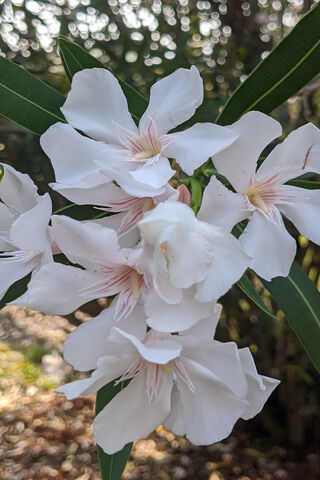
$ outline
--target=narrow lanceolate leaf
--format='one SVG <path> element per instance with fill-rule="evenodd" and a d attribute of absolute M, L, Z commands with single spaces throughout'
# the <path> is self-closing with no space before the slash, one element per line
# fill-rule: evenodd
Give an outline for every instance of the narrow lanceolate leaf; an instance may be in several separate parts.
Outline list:
<path fill-rule="evenodd" d="M 74 74 L 79 71 L 86 68 L 107 68 L 99 61 L 90 55 L 89 53 L 76 43 L 70 41 L 62 35 L 59 39 L 59 48 L 62 61 L 68 78 L 71 79 Z M 138 91 L 124 81 L 119 78 L 118 79 L 126 97 L 128 102 L 130 112 L 135 118 L 137 120 L 141 117 L 147 106 L 148 102 Z"/>
<path fill-rule="evenodd" d="M 290 326 L 300 341 L 316 369 L 320 372 L 320 295 L 315 285 L 301 269 L 297 263 L 293 263 L 289 276 L 285 278 L 281 277 L 275 278 L 271 282 L 267 282 L 261 279 L 262 282 L 269 291 L 285 315 Z"/>
<path fill-rule="evenodd" d="M 300 180 L 292 180 L 288 182 L 286 182 L 290 185 L 296 186 L 301 188 L 310 189 L 320 189 L 320 182 L 318 181 Z"/>
<path fill-rule="evenodd" d="M 57 122 L 65 121 L 60 109 L 65 100 L 64 96 L 50 86 L 38 79 L 16 64 L 0 56 L 0 114 L 20 125 L 37 134 L 41 134 L 53 124 Z"/>
<path fill-rule="evenodd" d="M 107 455 L 98 445 L 97 449 L 100 471 L 102 476 L 102 480 L 120 480 L 123 471 L 132 448 L 132 443 L 125 446 L 122 450 L 112 455 Z M 128 382 L 121 382 L 115 386 L 113 381 L 109 383 L 98 391 L 96 399 L 96 414 L 98 414 L 112 399 L 117 393 L 123 389 Z M 108 430 L 104 433 L 108 436 Z"/>
<path fill-rule="evenodd" d="M 25 277 L 21 279 L 16 282 L 10 287 L 5 295 L 0 301 L 0 310 L 8 303 L 14 300 L 23 294 L 27 290 L 27 286 L 29 282 L 30 278 L 30 274 Z"/>
<path fill-rule="evenodd" d="M 277 46 L 251 73 L 243 83 L 235 90 L 217 119 L 217 123 L 224 125 L 232 123 L 245 113 L 251 110 L 257 110 L 265 113 L 269 113 L 298 91 L 310 81 L 320 72 L 320 4 L 317 4 L 310 12 L 305 15 L 295 27 Z"/>
<path fill-rule="evenodd" d="M 237 283 L 238 286 L 247 297 L 252 301 L 265 313 L 272 318 L 276 320 L 277 320 L 277 317 L 267 308 L 258 292 L 256 291 L 247 275 L 243 275 L 243 276 Z"/>

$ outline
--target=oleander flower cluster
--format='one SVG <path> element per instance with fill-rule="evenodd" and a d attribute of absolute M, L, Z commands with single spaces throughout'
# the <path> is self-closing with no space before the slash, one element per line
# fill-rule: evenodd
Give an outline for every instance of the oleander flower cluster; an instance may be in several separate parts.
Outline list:
<path fill-rule="evenodd" d="M 260 165 L 258 161 L 265 148 L 282 133 L 277 120 L 258 112 L 249 112 L 228 128 L 209 123 L 197 123 L 186 129 L 175 129 L 191 118 L 203 100 L 203 84 L 197 68 L 178 70 L 155 83 L 151 88 L 149 105 L 137 125 L 129 113 L 127 101 L 116 78 L 106 70 L 97 68 L 82 70 L 75 75 L 62 111 L 67 122 L 54 124 L 41 136 L 41 146 L 53 165 L 56 181 L 50 186 L 74 204 L 96 206 L 96 218 L 81 221 L 62 214 L 53 214 L 49 194 L 39 195 L 31 178 L 4 164 L 0 185 L 1 298 L 16 280 L 31 274 L 26 292 L 14 303 L 51 314 L 67 315 L 93 299 L 108 297 L 108 306 L 98 316 L 84 323 L 69 335 L 64 345 L 64 358 L 77 370 L 91 373 L 88 377 L 57 388 L 69 399 L 94 393 L 107 384 L 124 386 L 95 418 L 93 429 L 96 441 L 108 455 L 121 450 L 127 443 L 147 436 L 160 424 L 198 445 L 206 445 L 226 438 L 239 418 L 250 419 L 259 412 L 279 381 L 258 374 L 249 348 L 238 349 L 234 342 L 223 343 L 213 339 L 222 308 L 218 301 L 242 276 L 249 267 L 265 280 L 288 275 L 296 250 L 295 240 L 286 230 L 283 215 L 307 238 L 320 245 L 320 191 L 299 188 L 286 182 L 309 172 L 320 173 L 320 131 L 312 124 L 303 125 L 277 145 Z M 201 207 L 197 214 L 192 210 L 190 193 L 180 179 L 192 174 L 210 158 L 223 183 L 213 175 L 204 190 Z M 230 231 L 242 221 L 247 221 L 238 240 Z"/>

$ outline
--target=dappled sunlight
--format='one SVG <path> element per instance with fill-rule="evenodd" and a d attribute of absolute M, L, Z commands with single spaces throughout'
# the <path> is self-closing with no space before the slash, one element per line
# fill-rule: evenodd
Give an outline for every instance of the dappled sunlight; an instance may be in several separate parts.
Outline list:
<path fill-rule="evenodd" d="M 186 56 L 207 68 L 216 68 L 218 85 L 225 82 L 225 69 L 230 66 L 234 79 L 244 80 L 243 67 L 243 60 L 229 57 L 229 50 L 233 43 L 239 41 L 239 33 L 237 23 L 233 32 L 234 20 L 231 16 L 235 6 L 231 0 L 202 1 L 194 2 L 183 0 L 173 2 L 130 0 L 109 0 L 103 6 L 94 0 L 55 0 L 51 2 L 39 2 L 35 0 L 0 0 L 3 10 L 0 16 L 1 24 L 0 31 L 4 42 L 0 50 L 3 55 L 9 47 L 8 58 L 22 57 L 31 60 L 32 52 L 46 52 L 53 73 L 60 72 L 54 55 L 57 35 L 64 34 L 79 41 L 95 56 L 101 58 L 105 62 L 113 62 L 122 57 L 129 65 L 138 61 L 148 67 L 157 68 L 180 57 L 182 44 Z M 305 9 L 303 0 L 282 1 L 259 0 L 252 2 L 242 2 L 241 7 L 236 14 L 244 25 L 247 17 L 254 17 L 255 29 L 266 49 L 261 52 L 262 59 L 268 53 L 274 41 L 278 40 L 297 23 Z M 244 50 L 239 56 L 245 58 L 247 47 L 243 46 Z M 135 72 L 137 84 L 141 80 Z M 210 90 L 209 82 L 206 89 Z"/>

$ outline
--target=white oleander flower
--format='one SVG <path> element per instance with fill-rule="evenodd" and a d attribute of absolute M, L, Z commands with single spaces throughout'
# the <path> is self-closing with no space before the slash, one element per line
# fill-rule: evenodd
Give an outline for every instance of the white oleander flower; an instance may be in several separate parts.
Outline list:
<path fill-rule="evenodd" d="M 96 417 L 93 428 L 95 439 L 107 454 L 112 454 L 120 450 L 128 443 L 147 436 L 161 423 L 178 435 L 185 435 L 193 444 L 206 445 L 220 441 L 229 435 L 238 418 L 250 419 L 259 412 L 279 381 L 274 379 L 258 375 L 249 348 L 238 350 L 234 342 L 224 343 L 191 335 L 172 335 L 151 330 L 142 337 L 142 324 L 137 335 L 115 327 L 110 329 L 111 322 L 104 325 L 101 319 L 93 319 L 83 325 L 69 336 L 65 350 L 66 359 L 73 365 L 82 370 L 95 369 L 91 377 L 73 382 L 58 388 L 57 392 L 65 394 L 68 399 L 91 394 L 110 382 L 132 380 L 103 409 Z M 135 319 L 127 318 L 127 325 L 135 328 L 138 310 L 134 310 Z"/>
<path fill-rule="evenodd" d="M 146 311 L 148 318 L 149 326 L 161 331 L 181 331 L 189 328 L 201 319 L 209 316 L 216 301 L 229 290 L 234 283 L 240 279 L 249 264 L 250 259 L 237 239 L 223 229 L 198 220 L 190 207 L 179 202 L 166 201 L 158 205 L 151 211 L 146 213 L 139 225 L 143 241 L 143 251 L 140 262 L 144 270 L 149 272 L 153 281 L 153 289 L 148 292 L 146 299 Z"/>
<path fill-rule="evenodd" d="M 115 317 L 119 319 L 128 315 L 136 305 L 140 297 L 144 295 L 146 288 L 145 276 L 136 268 L 139 263 L 141 249 L 120 248 L 119 239 L 115 230 L 91 221 L 87 222 L 81 222 L 62 215 L 52 215 L 53 237 L 55 242 L 60 249 L 72 263 L 80 265 L 82 268 L 54 262 L 43 267 L 34 275 L 29 284 L 27 292 L 18 300 L 12 303 L 22 305 L 51 314 L 63 315 L 70 313 L 88 301 L 101 297 L 117 295 L 116 300 Z"/>
<path fill-rule="evenodd" d="M 39 270 L 40 266 L 52 261 L 51 244 L 48 225 L 52 211 L 51 199 L 48 194 L 40 196 L 37 192 L 37 188 L 28 175 L 20 173 L 10 166 L 1 164 L 3 172 L 0 182 L 0 252 L 0 295 L 1 299 L 11 285 L 31 272 Z"/>
<path fill-rule="evenodd" d="M 319 224 L 320 208 L 320 190 L 311 190 L 285 184 L 289 180 L 308 172 L 320 173 L 320 130 L 310 123 L 295 130 L 280 144 L 274 148 L 257 170 L 257 162 L 261 153 L 268 144 L 281 134 L 281 126 L 275 119 L 258 112 L 248 112 L 237 122 L 229 127 L 240 135 L 235 143 L 226 150 L 213 157 L 213 162 L 218 172 L 226 177 L 235 189 L 235 193 L 228 189 L 213 176 L 204 192 L 202 205 L 198 215 L 199 219 L 230 230 L 234 225 L 243 220 L 249 218 L 249 222 L 239 239 L 245 249 L 252 257 L 250 267 L 266 281 L 278 276 L 287 276 L 296 253 L 296 242 L 286 229 L 281 214 L 285 215 L 296 227 L 301 234 L 320 245 L 320 228 Z"/>
<path fill-rule="evenodd" d="M 184 131 L 167 134 L 173 129 L 190 118 L 203 100 L 203 82 L 196 67 L 192 66 L 189 70 L 180 68 L 173 73 L 155 83 L 151 88 L 149 104 L 137 127 L 129 112 L 127 102 L 119 83 L 115 76 L 109 71 L 100 68 L 86 69 L 76 73 L 73 78 L 70 92 L 64 105 L 61 109 L 69 124 L 58 123 L 50 127 L 41 137 L 41 146 L 49 157 L 55 170 L 56 182 L 52 187 L 73 201 L 74 196 L 90 203 L 101 205 L 104 195 L 109 199 L 108 187 L 112 188 L 112 181 L 116 181 L 128 194 L 137 197 L 153 197 L 163 194 L 165 186 L 175 172 L 171 167 L 168 158 L 174 158 L 189 176 L 212 155 L 227 147 L 237 138 L 237 134 L 230 129 L 209 123 L 196 124 Z M 85 133 L 88 137 L 81 135 L 76 129 Z"/>

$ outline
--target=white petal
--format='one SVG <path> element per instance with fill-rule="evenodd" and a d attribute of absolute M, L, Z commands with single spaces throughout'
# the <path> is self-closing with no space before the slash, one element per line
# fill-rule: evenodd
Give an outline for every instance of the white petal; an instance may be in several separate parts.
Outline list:
<path fill-rule="evenodd" d="M 54 169 L 57 182 L 66 185 L 78 186 L 82 179 L 94 173 L 98 176 L 98 166 L 96 162 L 100 160 L 102 162 L 106 160 L 107 154 L 107 147 L 104 143 L 92 140 L 80 134 L 68 124 L 56 123 L 49 128 L 40 138 L 40 143 L 43 150 L 49 157 Z"/>
<path fill-rule="evenodd" d="M 118 139 L 114 131 L 113 123 L 115 122 L 122 126 L 134 132 L 137 129 L 128 110 L 128 104 L 125 96 L 116 77 L 110 72 L 104 69 L 96 68 L 91 69 L 85 69 L 75 74 L 72 81 L 71 89 L 61 110 L 68 122 L 94 139 L 116 144 Z"/>
<path fill-rule="evenodd" d="M 89 285 L 97 282 L 101 280 L 101 275 L 67 265 L 52 262 L 44 266 L 36 273 L 32 277 L 28 285 L 28 291 L 18 300 L 16 300 L 11 304 L 28 306 L 28 308 L 37 310 L 54 315 L 65 315 L 74 311 L 80 306 L 96 297 L 95 295 L 87 296 L 80 294 L 81 290 Z"/>
<path fill-rule="evenodd" d="M 0 203 L 0 213 L 1 211 L 0 218 L 0 232 L 7 232 L 9 231 L 12 224 L 16 218 L 16 216 L 4 203 Z"/>
<path fill-rule="evenodd" d="M 120 450 L 128 443 L 147 436 L 160 424 L 164 422 L 170 411 L 170 401 L 172 385 L 172 377 L 168 375 L 161 391 L 161 395 L 157 403 L 150 404 L 146 392 L 146 376 L 144 372 L 133 379 L 128 386 L 115 396 L 107 406 L 99 413 L 94 422 L 93 429 L 95 440 L 106 453 L 112 454 Z"/>
<path fill-rule="evenodd" d="M 188 190 L 185 186 L 186 185 L 181 185 L 177 188 L 173 188 L 169 183 L 165 185 L 165 190 L 163 194 L 159 196 L 153 198 L 155 205 L 157 205 L 161 202 L 165 202 L 166 200 L 177 201 L 187 204 L 186 197 L 190 196 L 190 192 Z M 184 201 L 182 200 L 182 196 L 184 197 Z M 188 205 L 189 207 L 191 202 L 190 201 Z"/>
<path fill-rule="evenodd" d="M 59 387 L 55 389 L 55 392 L 58 393 L 64 394 L 68 400 L 71 400 L 78 397 L 90 394 L 91 387 L 95 388 L 94 387 L 96 383 L 97 387 L 96 391 L 104 385 L 104 379 L 100 377 L 93 380 L 91 376 L 89 378 L 77 380 L 66 384 Z M 100 382 L 102 383 L 100 386 Z M 86 393 L 89 391 L 90 393 Z"/>
<path fill-rule="evenodd" d="M 125 356 L 118 358 L 114 356 L 106 356 L 99 359 L 98 367 L 89 378 L 78 380 L 64 385 L 54 390 L 58 393 L 63 393 L 69 400 L 80 396 L 90 395 L 97 392 L 101 388 L 117 378 L 123 373 L 132 360 L 132 358 Z M 77 353 L 81 355 L 81 351 Z"/>
<path fill-rule="evenodd" d="M 207 161 L 209 157 L 218 153 L 228 147 L 238 138 L 238 134 L 234 131 L 228 128 L 219 126 L 212 123 L 198 123 L 183 131 L 163 136 L 161 140 L 165 145 L 161 152 L 169 158 L 175 159 L 182 169 L 188 175 L 193 175 L 194 171 Z"/>
<path fill-rule="evenodd" d="M 165 365 L 172 360 L 180 356 L 182 348 L 181 344 L 175 341 L 174 342 L 175 337 L 158 332 L 150 331 L 146 342 L 142 343 L 137 337 L 115 327 L 113 331 L 131 343 L 136 349 L 140 356 L 148 362 L 163 365 Z"/>
<path fill-rule="evenodd" d="M 286 203 L 279 205 L 279 208 L 286 217 L 291 220 L 301 234 L 315 243 L 320 245 L 320 227 L 319 223 L 320 213 L 320 190 L 312 190 L 299 188 L 289 185 L 285 185 L 280 189 L 291 197 Z"/>
<path fill-rule="evenodd" d="M 56 389 L 55 388 L 55 392 L 64 394 L 69 401 L 77 397 L 82 396 L 90 395 L 96 393 L 97 391 L 108 383 L 108 378 L 105 373 L 106 372 L 96 370 L 89 378 L 77 380 L 66 384 Z"/>
<path fill-rule="evenodd" d="M 148 318 L 147 322 L 150 327 L 163 332 L 174 332 L 187 330 L 197 323 L 197 322 L 210 316 L 214 307 L 211 302 L 209 303 L 200 303 L 195 300 L 193 295 L 189 297 L 185 296 L 180 303 L 174 304 L 168 304 L 158 296 L 155 292 L 151 292 L 146 298 L 145 303 L 145 310 Z"/>
<path fill-rule="evenodd" d="M 49 237 L 48 226 L 52 211 L 52 205 L 50 197 L 47 193 L 39 198 L 39 203 L 28 211 L 20 215 L 13 223 L 10 230 L 10 238 L 13 244 L 22 250 L 28 251 L 28 250 L 41 252 L 45 251 L 51 242 Z"/>
<path fill-rule="evenodd" d="M 27 275 L 35 268 L 39 265 L 39 258 L 35 257 L 36 258 L 25 257 L 24 261 L 18 257 L 13 257 L 11 258 L 0 258 L 0 297 L 1 299 L 10 286 L 20 279 Z"/>
<path fill-rule="evenodd" d="M 97 367 L 98 358 L 109 354 L 106 339 L 110 332 L 112 327 L 117 327 L 126 331 L 134 335 L 139 338 L 143 338 L 146 331 L 146 324 L 143 306 L 137 305 L 131 314 L 126 318 L 119 321 L 115 320 L 116 298 L 110 306 L 104 310 L 96 317 L 86 322 L 81 325 L 69 335 L 64 343 L 63 350 L 65 360 L 73 366 L 76 370 L 83 371 L 92 370 Z"/>
<path fill-rule="evenodd" d="M 157 207 L 150 211 L 145 213 L 143 220 L 139 222 L 139 227 L 145 241 L 150 244 L 154 244 L 159 236 L 163 231 L 164 227 L 170 226 L 171 224 L 178 223 L 184 226 L 185 230 L 195 230 L 197 222 L 195 215 L 192 209 L 186 205 L 180 202 L 176 202 L 171 200 L 167 200 L 158 204 Z"/>
<path fill-rule="evenodd" d="M 26 212 L 37 204 L 39 197 L 36 186 L 28 175 L 20 173 L 10 166 L 5 164 L 0 164 L 3 169 L 3 175 L 0 182 L 0 198 L 9 208 L 12 212 L 21 213 Z"/>
<path fill-rule="evenodd" d="M 40 257 L 39 268 L 40 268 L 45 265 L 54 261 L 53 256 L 52 244 L 48 242 L 46 247 L 44 251 L 42 251 L 41 255 L 38 256 Z"/>
<path fill-rule="evenodd" d="M 133 228 L 125 232 L 119 236 L 119 242 L 120 248 L 129 248 L 131 249 L 136 246 L 139 242 L 140 238 L 140 234 L 137 224 Z M 105 227 L 114 229 L 117 233 L 124 219 L 127 214 L 127 212 L 117 214 L 109 215 L 101 218 L 92 220 L 92 222 L 97 223 Z"/>
<path fill-rule="evenodd" d="M 121 253 L 117 234 L 114 230 L 103 226 L 93 222 L 81 222 L 62 215 L 54 215 L 52 220 L 54 239 L 57 244 L 62 251 L 73 263 L 77 263 L 90 270 L 101 269 L 105 266 L 124 262 L 126 257 Z"/>
<path fill-rule="evenodd" d="M 278 181 L 283 184 L 290 179 L 301 175 L 307 172 L 311 172 L 320 173 L 320 162 L 319 158 L 320 148 L 320 130 L 314 125 L 309 123 L 290 133 L 286 139 L 281 144 L 277 145 L 262 164 L 257 173 L 257 180 L 267 175 L 270 176 L 278 174 Z"/>
<path fill-rule="evenodd" d="M 157 207 L 150 211 L 145 213 L 143 220 L 139 224 L 140 229 L 143 236 L 147 243 L 154 243 L 163 230 L 164 227 L 169 226 L 174 223 L 179 223 L 191 231 L 196 229 L 197 220 L 192 209 L 186 205 L 180 202 L 176 202 L 168 199 L 166 202 L 162 202 L 157 205 Z"/>
<path fill-rule="evenodd" d="M 168 277 L 173 285 L 178 288 L 187 288 L 198 282 L 202 281 L 206 276 L 213 258 L 212 247 L 208 240 L 204 236 L 197 232 L 192 232 L 186 231 L 184 227 L 180 224 L 175 224 L 165 229 L 158 239 L 159 246 L 156 244 L 156 251 L 160 256 L 164 256 L 166 263 L 166 269 L 168 272 Z"/>
<path fill-rule="evenodd" d="M 0 251 L 6 251 L 15 250 L 15 247 L 11 243 L 9 237 L 9 232 L 10 228 L 16 217 L 9 209 L 4 203 L 0 203 Z"/>
<path fill-rule="evenodd" d="M 223 228 L 229 231 L 238 223 L 248 217 L 250 213 L 248 210 L 247 202 L 244 196 L 233 192 L 227 188 L 214 176 L 212 176 L 209 183 L 205 189 L 203 195 L 201 207 L 197 215 L 198 219 Z"/>
<path fill-rule="evenodd" d="M 280 382 L 279 380 L 259 375 L 257 371 L 249 348 L 239 349 L 239 354 L 241 363 L 246 375 L 248 384 L 248 391 L 247 398 L 249 405 L 245 411 L 241 416 L 245 420 L 252 418 L 260 412 L 270 395 Z"/>
<path fill-rule="evenodd" d="M 210 239 L 212 243 L 213 255 L 213 259 L 208 273 L 206 277 L 202 282 L 198 284 L 196 299 L 201 302 L 207 302 L 219 299 L 223 295 L 230 289 L 233 284 L 239 280 L 249 265 L 250 258 L 243 248 L 240 243 L 232 234 L 228 233 L 219 227 L 211 227 L 212 234 Z"/>
<path fill-rule="evenodd" d="M 169 161 L 164 156 L 160 156 L 158 160 L 153 164 L 145 165 L 133 171 L 129 172 L 132 177 L 138 184 L 142 184 L 142 189 L 144 185 L 145 185 L 154 189 L 159 189 L 164 187 L 173 175 L 175 175 L 176 171 L 171 169 Z M 124 184 L 122 181 L 123 188 L 126 189 Z M 145 196 L 140 194 L 139 196 Z M 137 189 L 139 186 L 137 184 Z"/>
<path fill-rule="evenodd" d="M 186 436 L 190 441 L 196 445 L 206 445 L 223 440 L 231 433 L 235 423 L 239 418 L 245 409 L 247 405 L 246 401 L 236 396 L 227 388 L 208 370 L 195 362 L 188 359 L 184 359 L 186 369 L 195 388 L 195 393 L 191 392 L 183 382 L 179 381 L 178 386 L 181 396 L 183 416 L 186 427 Z"/>
<path fill-rule="evenodd" d="M 171 403 L 171 410 L 169 415 L 164 423 L 165 428 L 169 429 L 176 435 L 181 435 L 179 436 L 185 435 L 186 429 L 183 417 L 182 408 L 181 397 L 176 385 L 174 385 L 172 390 Z"/>
<path fill-rule="evenodd" d="M 132 170 L 132 167 L 126 170 L 120 169 L 116 172 L 113 175 L 114 180 L 119 184 L 124 191 L 128 194 L 138 198 L 149 197 L 153 197 L 161 195 L 165 192 L 165 181 L 162 185 L 155 187 L 148 183 L 148 179 L 153 183 L 162 183 L 157 176 L 157 171 L 152 170 L 153 166 L 149 165 L 144 167 L 139 170 Z M 168 178 L 168 169 L 164 175 Z M 159 169 L 160 172 L 162 176 L 161 168 Z M 167 163 L 169 162 L 165 159 Z M 171 173 L 169 179 L 172 175 Z"/>
<path fill-rule="evenodd" d="M 182 335 L 192 335 L 198 338 L 205 339 L 213 339 L 215 332 L 221 313 L 222 305 L 212 303 L 213 309 L 212 315 L 199 321 L 192 327 L 182 332 L 178 332 Z"/>
<path fill-rule="evenodd" d="M 48 184 L 51 188 L 59 193 L 73 203 L 80 205 L 93 205 L 104 206 L 106 203 L 106 194 L 111 186 L 114 186 L 112 182 L 107 180 L 106 176 L 99 173 L 94 173 L 85 178 L 76 186 L 72 186 L 60 183 L 54 183 Z"/>
<path fill-rule="evenodd" d="M 94 188 L 92 190 L 92 196 L 97 189 L 95 201 L 90 203 L 95 205 L 104 206 L 110 208 L 110 212 L 116 212 L 127 211 L 135 197 L 129 195 L 122 189 L 117 186 L 112 182 L 106 183 L 100 186 L 100 189 Z M 105 182 L 106 180 L 105 176 L 104 178 Z"/>
<path fill-rule="evenodd" d="M 181 302 L 183 297 L 182 289 L 176 287 L 169 281 L 167 277 L 163 276 L 158 271 L 153 277 L 153 286 L 157 295 L 165 302 L 169 304 L 177 304 Z"/>
<path fill-rule="evenodd" d="M 251 111 L 242 116 L 239 120 L 230 126 L 240 137 L 227 149 L 213 157 L 213 162 L 218 171 L 228 179 L 237 192 L 241 193 L 245 193 L 249 186 L 251 178 L 254 176 L 258 159 L 264 148 L 273 140 L 281 135 L 281 125 L 271 117 L 259 112 Z"/>
<path fill-rule="evenodd" d="M 252 258 L 250 266 L 257 274 L 268 281 L 277 276 L 287 276 L 295 256 L 296 250 L 296 243 L 292 236 L 287 231 L 285 227 L 279 211 L 274 208 L 274 222 L 268 221 L 260 212 L 255 211 L 249 221 L 247 226 L 239 239 L 245 249 Z"/>
<path fill-rule="evenodd" d="M 248 390 L 247 382 L 239 356 L 237 345 L 233 342 L 220 342 L 212 340 L 202 339 L 197 342 L 194 338 L 190 337 L 189 344 L 183 345 L 183 355 L 193 360 L 207 369 L 223 384 L 236 395 L 244 399 L 246 398 Z"/>
<path fill-rule="evenodd" d="M 155 83 L 151 88 L 150 93 L 150 101 L 148 106 L 140 121 L 139 127 L 143 128 L 152 118 L 158 127 L 159 135 L 166 133 L 192 117 L 196 110 L 201 104 L 203 100 L 203 82 L 196 67 L 192 66 L 189 70 L 180 68 L 171 74 Z"/>

